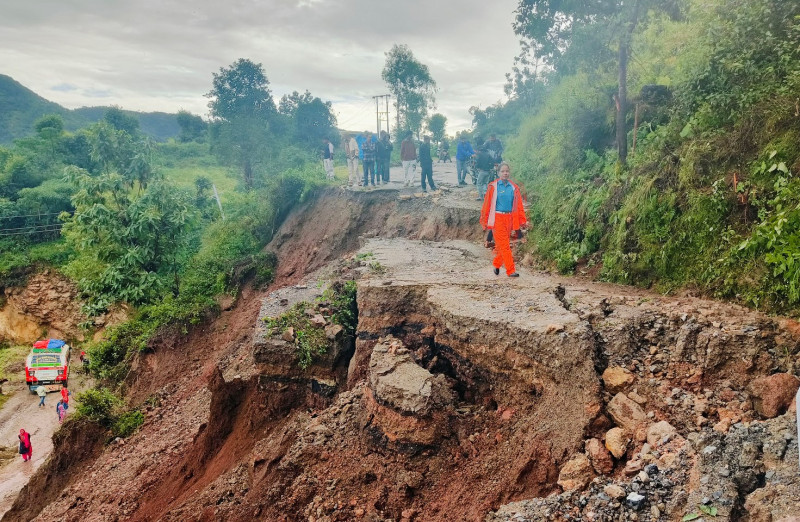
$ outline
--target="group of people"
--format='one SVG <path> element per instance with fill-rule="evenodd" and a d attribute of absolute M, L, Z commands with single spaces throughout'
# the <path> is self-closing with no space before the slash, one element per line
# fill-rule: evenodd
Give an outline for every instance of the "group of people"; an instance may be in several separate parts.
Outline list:
<path fill-rule="evenodd" d="M 56 405 L 56 410 L 58 422 L 62 423 L 69 408 L 69 402 L 71 394 L 67 387 L 62 387 L 60 391 L 60 398 Z M 19 452 L 25 462 L 32 460 L 32 448 L 30 438 L 30 434 L 23 429 L 20 429 L 19 437 Z M 37 386 L 36 391 L 40 399 L 38 407 L 41 408 L 45 407 L 45 400 L 47 396 L 47 390 L 45 386 Z"/>
<path fill-rule="evenodd" d="M 391 155 L 394 147 L 387 132 L 381 131 L 379 139 L 374 139 L 374 135 L 369 130 L 355 135 L 345 135 L 342 143 L 348 167 L 348 186 L 374 187 L 389 183 Z M 404 172 L 404 186 L 411 186 L 418 162 L 421 173 L 421 185 L 426 193 L 429 186 L 431 190 L 437 190 L 433 178 L 433 161 L 430 137 L 426 135 L 419 145 L 415 144 L 412 132 L 408 131 L 401 143 L 400 154 Z M 325 138 L 321 150 L 323 165 L 328 179 L 334 179 L 333 159 L 335 149 L 329 139 Z M 359 170 L 359 161 L 361 165 L 361 174 Z"/>
<path fill-rule="evenodd" d="M 511 249 L 511 239 L 521 234 L 527 224 L 520 188 L 510 180 L 510 166 L 502 160 L 503 145 L 494 133 L 484 143 L 479 140 L 476 151 L 464 135 L 459 140 L 456 153 L 457 178 L 459 185 L 467 185 L 466 176 L 470 168 L 474 168 L 473 182 L 478 188 L 478 200 L 483 202 L 480 220 L 482 227 L 491 233 L 494 244 L 493 272 L 496 276 L 504 266 L 507 277 L 518 277 Z M 357 135 L 345 135 L 343 142 L 349 173 L 349 186 L 373 187 L 388 183 L 391 154 L 393 149 L 388 133 L 382 131 L 377 141 L 369 130 Z M 436 189 L 432 174 L 433 162 L 430 137 L 425 135 L 417 147 L 409 130 L 400 145 L 400 157 L 404 175 L 403 184 L 411 186 L 418 162 L 420 166 L 420 181 L 423 192 Z M 333 179 L 333 164 L 334 146 L 325 138 L 322 150 L 323 164 L 329 179 Z M 359 177 L 359 160 L 363 170 L 363 176 Z M 438 154 L 440 162 L 442 145 Z"/>

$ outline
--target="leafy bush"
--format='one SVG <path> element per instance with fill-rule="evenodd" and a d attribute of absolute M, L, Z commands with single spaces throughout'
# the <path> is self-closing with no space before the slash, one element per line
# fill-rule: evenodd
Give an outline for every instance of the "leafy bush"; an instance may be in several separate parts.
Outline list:
<path fill-rule="evenodd" d="M 82 393 L 77 396 L 76 416 L 87 418 L 110 430 L 113 437 L 120 437 L 125 438 L 133 434 L 144 422 L 144 415 L 138 410 L 125 410 L 123 401 L 108 389 L 102 388 L 93 388 Z"/>
<path fill-rule="evenodd" d="M 113 436 L 117 437 L 126 438 L 133 434 L 144 422 L 144 416 L 142 412 L 138 410 L 132 410 L 123 413 L 118 416 L 111 428 Z"/>

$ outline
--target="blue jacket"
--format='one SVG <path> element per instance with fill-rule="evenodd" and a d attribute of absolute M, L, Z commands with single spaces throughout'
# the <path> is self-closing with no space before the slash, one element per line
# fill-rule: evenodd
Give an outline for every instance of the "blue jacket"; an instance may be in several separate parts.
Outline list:
<path fill-rule="evenodd" d="M 474 151 L 471 145 L 468 141 L 463 142 L 459 141 L 457 148 L 456 159 L 462 161 L 468 159 L 473 155 L 474 155 Z"/>

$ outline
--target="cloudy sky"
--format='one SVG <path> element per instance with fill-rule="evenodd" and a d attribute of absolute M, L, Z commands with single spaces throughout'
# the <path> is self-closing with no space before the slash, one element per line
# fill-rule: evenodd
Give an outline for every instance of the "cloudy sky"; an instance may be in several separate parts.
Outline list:
<path fill-rule="evenodd" d="M 375 127 L 375 103 L 371 96 L 388 93 L 381 76 L 385 55 L 394 43 L 407 44 L 419 60 L 428 66 L 438 85 L 437 110 L 448 117 L 448 133 L 470 126 L 469 106 L 486 106 L 505 99 L 502 88 L 519 46 L 511 27 L 517 0 L 391 0 L 182 0 L 0 0 L 0 73 L 10 76 L 41 96 L 69 108 L 113 104 L 129 110 L 177 112 L 180 108 L 205 117 L 208 100 L 202 95 L 211 89 L 212 73 L 244 57 L 263 65 L 276 100 L 288 92 L 310 90 L 314 95 L 332 101 L 341 128 L 358 129 Z"/>

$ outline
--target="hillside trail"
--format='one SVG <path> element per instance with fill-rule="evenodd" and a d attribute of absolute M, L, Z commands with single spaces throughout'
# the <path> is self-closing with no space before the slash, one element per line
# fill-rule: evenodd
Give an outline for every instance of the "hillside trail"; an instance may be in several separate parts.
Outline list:
<path fill-rule="evenodd" d="M 39 407 L 39 398 L 36 394 L 30 393 L 23 381 L 4 385 L 4 392 L 13 394 L 0 411 L 0 446 L 12 448 L 14 452 L 14 458 L 0 464 L 0 518 L 6 513 L 13 503 L 17 495 L 40 466 L 46 461 L 53 449 L 52 436 L 59 426 L 55 407 L 61 395 L 57 392 L 51 392 L 47 395 L 44 408 Z M 74 413 L 76 404 L 75 395 L 91 386 L 91 379 L 79 373 L 80 367 L 73 363 L 71 367 L 72 375 L 69 389 L 72 394 L 68 416 Z M 18 435 L 20 429 L 25 429 L 30 435 L 33 452 L 31 461 L 24 463 L 18 453 Z"/>

